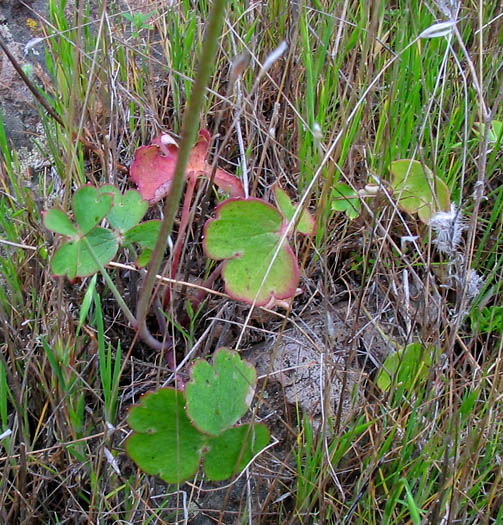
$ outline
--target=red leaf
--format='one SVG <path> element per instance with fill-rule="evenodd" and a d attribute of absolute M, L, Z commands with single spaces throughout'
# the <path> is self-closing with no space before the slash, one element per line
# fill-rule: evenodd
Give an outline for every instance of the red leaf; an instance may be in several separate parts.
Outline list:
<path fill-rule="evenodd" d="M 170 190 L 171 185 L 177 158 L 177 153 L 170 154 L 165 156 L 161 154 L 159 146 L 155 145 L 143 146 L 136 151 L 134 160 L 130 168 L 130 177 L 135 182 L 142 197 L 150 203 L 148 204 L 153 204 L 164 197 Z"/>
<path fill-rule="evenodd" d="M 244 198 L 244 192 L 241 180 L 237 177 L 219 168 L 217 168 L 214 179 L 214 183 L 223 191 L 229 193 L 230 197 L 235 198 L 233 197 L 240 198 L 238 197 Z"/>
<path fill-rule="evenodd" d="M 204 173 L 207 168 L 206 159 L 211 139 L 210 133 L 206 130 L 200 130 L 198 139 L 191 151 L 187 166 L 187 172 L 191 172 L 189 176 L 194 172 L 196 175 Z"/>
<path fill-rule="evenodd" d="M 153 138 L 151 145 L 138 148 L 130 168 L 130 177 L 135 182 L 142 197 L 152 204 L 162 199 L 169 193 L 174 175 L 175 168 L 178 156 L 178 146 L 172 137 L 166 133 Z M 190 154 L 185 174 L 186 178 L 204 176 L 209 177 L 212 167 L 206 162 L 211 136 L 207 130 L 200 130 L 199 137 Z M 217 169 L 214 180 L 215 184 L 224 191 L 229 192 L 231 197 L 244 197 L 242 184 L 239 178 L 221 169 Z"/>

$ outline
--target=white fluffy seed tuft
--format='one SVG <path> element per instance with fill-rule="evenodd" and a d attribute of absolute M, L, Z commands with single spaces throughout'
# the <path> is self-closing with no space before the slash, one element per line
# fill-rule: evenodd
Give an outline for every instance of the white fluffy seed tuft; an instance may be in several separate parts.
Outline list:
<path fill-rule="evenodd" d="M 441 211 L 433 215 L 430 221 L 431 228 L 436 233 L 436 239 L 433 241 L 439 251 L 443 252 L 452 257 L 461 242 L 463 232 L 466 228 L 466 223 L 463 215 L 461 211 L 457 209 L 455 204 L 452 204 L 450 212 Z"/>

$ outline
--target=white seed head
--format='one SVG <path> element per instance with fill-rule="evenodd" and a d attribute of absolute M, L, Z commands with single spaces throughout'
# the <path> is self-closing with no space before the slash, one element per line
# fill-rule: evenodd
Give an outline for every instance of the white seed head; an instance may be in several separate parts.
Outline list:
<path fill-rule="evenodd" d="M 456 208 L 456 204 L 452 204 L 449 212 L 442 211 L 434 214 L 430 221 L 431 228 L 436 234 L 436 239 L 433 241 L 438 250 L 452 256 L 457 249 L 461 240 L 463 231 L 467 228 L 462 212 Z"/>
<path fill-rule="evenodd" d="M 484 280 L 482 276 L 478 275 L 476 271 L 472 269 L 470 269 L 467 276 L 466 285 L 466 298 L 470 301 L 479 295 L 484 283 Z"/>

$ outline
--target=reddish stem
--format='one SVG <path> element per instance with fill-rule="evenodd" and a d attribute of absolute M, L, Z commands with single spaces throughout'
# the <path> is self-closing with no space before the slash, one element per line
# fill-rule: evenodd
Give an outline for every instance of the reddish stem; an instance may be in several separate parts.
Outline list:
<path fill-rule="evenodd" d="M 223 267 L 226 261 L 222 261 L 217 265 L 208 278 L 202 285 L 205 288 L 210 288 L 213 284 L 216 279 L 221 273 Z M 192 302 L 192 308 L 194 312 L 197 312 L 201 303 L 204 299 L 208 292 L 204 289 L 201 289 L 195 298 Z M 186 313 L 181 321 L 181 325 L 185 327 L 189 322 L 189 318 L 187 313 Z"/>
<path fill-rule="evenodd" d="M 202 285 L 205 288 L 211 288 L 216 278 L 220 275 L 224 265 L 226 261 L 222 261 L 217 265 L 208 278 Z M 208 293 L 205 289 L 201 289 L 192 303 L 193 310 L 196 312 L 200 304 Z"/>
<path fill-rule="evenodd" d="M 180 260 L 185 239 L 186 230 L 189 222 L 190 214 L 190 207 L 195 187 L 197 181 L 197 177 L 195 174 L 191 174 L 188 178 L 179 229 L 176 242 L 174 247 L 170 275 L 170 279 L 175 279 L 177 273 Z M 171 296 L 171 285 L 169 285 L 166 290 L 163 302 L 163 307 L 165 310 L 168 308 Z"/>

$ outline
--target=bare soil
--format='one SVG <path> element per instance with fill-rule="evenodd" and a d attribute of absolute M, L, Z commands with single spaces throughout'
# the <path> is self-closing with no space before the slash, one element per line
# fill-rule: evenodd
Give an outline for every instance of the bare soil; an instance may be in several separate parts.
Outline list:
<path fill-rule="evenodd" d="M 0 35 L 14 57 L 33 80 L 37 84 L 36 72 L 41 69 L 44 55 L 42 45 L 36 44 L 34 39 L 42 38 L 43 34 L 38 19 L 38 12 L 44 17 L 47 6 L 47 2 L 43 0 L 11 1 L 0 1 Z M 20 77 L 4 53 L 0 53 L 0 108 L 6 132 L 8 138 L 15 147 L 29 146 L 39 119 L 38 112 L 34 105 L 32 94 Z M 29 44 L 35 44 L 31 48 Z"/>

